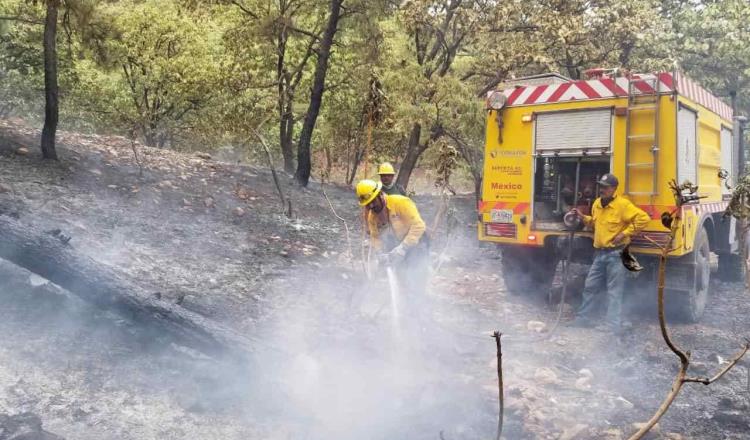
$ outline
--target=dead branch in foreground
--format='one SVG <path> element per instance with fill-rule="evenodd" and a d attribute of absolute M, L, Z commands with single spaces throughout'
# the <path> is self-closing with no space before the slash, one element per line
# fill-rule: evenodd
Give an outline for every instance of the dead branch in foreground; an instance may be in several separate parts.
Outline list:
<path fill-rule="evenodd" d="M 129 134 L 130 134 L 131 149 L 133 152 L 135 161 L 139 169 L 139 177 L 143 177 L 143 165 L 139 157 L 138 152 L 135 141 L 135 134 L 134 130 L 131 130 Z"/>
<path fill-rule="evenodd" d="M 284 195 L 279 181 L 277 175 L 270 149 L 267 144 L 263 136 L 256 129 L 252 129 L 253 133 L 259 140 L 266 153 L 268 162 L 270 167 L 273 179 L 279 195 L 282 207 L 287 218 L 292 218 L 292 210 L 291 199 L 287 200 Z"/>
<path fill-rule="evenodd" d="M 732 190 L 731 198 L 725 211 L 723 217 L 732 217 L 736 218 L 739 237 L 740 252 L 740 256 L 742 263 L 741 267 L 744 272 L 745 289 L 750 290 L 750 264 L 747 244 L 749 227 L 748 222 L 750 219 L 750 174 L 746 174 L 739 179 L 733 188 L 727 187 Z"/>
<path fill-rule="evenodd" d="M 439 273 L 441 267 L 444 261 L 445 255 L 450 248 L 452 240 L 454 236 L 453 229 L 455 229 L 455 218 L 452 222 L 449 215 L 451 199 L 450 193 L 443 187 L 443 194 L 441 197 L 441 204 L 435 217 L 432 225 L 427 232 L 431 238 L 437 237 L 437 232 L 444 220 L 446 224 L 446 232 L 444 235 L 444 244 L 436 259 L 436 263 L 433 269 L 433 273 Z"/>
<path fill-rule="evenodd" d="M 338 219 L 343 222 L 345 230 L 347 242 L 348 250 L 348 256 L 350 261 L 354 266 L 354 258 L 350 235 L 350 231 L 348 226 L 348 222 L 337 213 L 333 206 L 331 201 L 327 195 L 324 188 L 323 184 L 321 182 L 321 190 L 334 216 Z"/>
<path fill-rule="evenodd" d="M 504 414 L 504 401 L 502 361 L 502 350 L 501 339 L 502 333 L 495 331 L 492 336 L 496 340 L 497 360 L 498 388 L 498 399 L 499 405 L 498 422 L 496 440 L 500 440 L 502 435 Z"/>
<path fill-rule="evenodd" d="M 668 242 L 662 246 L 659 259 L 657 292 L 658 310 L 658 317 L 663 338 L 666 344 L 670 349 L 680 360 L 680 367 L 670 390 L 660 406 L 648 422 L 629 438 L 629 440 L 639 440 L 655 425 L 666 412 L 681 390 L 683 385 L 688 382 L 696 382 L 708 385 L 719 379 L 738 363 L 750 348 L 750 341 L 746 341 L 744 346 L 727 365 L 711 378 L 700 378 L 686 377 L 690 363 L 690 351 L 683 351 L 672 341 L 666 325 L 664 301 L 665 279 L 667 256 L 672 250 L 672 243 L 676 234 L 681 219 L 679 214 L 680 208 L 678 201 L 678 208 L 670 214 L 670 234 Z M 673 180 L 670 185 L 677 201 L 681 200 L 681 188 Z"/>

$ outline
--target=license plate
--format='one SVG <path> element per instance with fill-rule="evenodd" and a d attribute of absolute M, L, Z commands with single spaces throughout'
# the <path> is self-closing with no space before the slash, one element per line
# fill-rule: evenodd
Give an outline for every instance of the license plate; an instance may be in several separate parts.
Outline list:
<path fill-rule="evenodd" d="M 513 223 L 513 210 L 507 209 L 492 209 L 491 212 L 491 222 L 496 223 Z"/>

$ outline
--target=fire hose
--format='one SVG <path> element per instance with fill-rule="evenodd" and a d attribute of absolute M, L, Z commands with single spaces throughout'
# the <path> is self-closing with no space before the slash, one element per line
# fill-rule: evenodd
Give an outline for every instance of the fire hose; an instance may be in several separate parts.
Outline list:
<path fill-rule="evenodd" d="M 541 340 L 549 339 L 554 333 L 560 323 L 565 303 L 569 279 L 569 274 L 570 262 L 572 258 L 574 238 L 575 240 L 576 225 L 575 223 L 569 227 L 566 253 L 566 257 L 562 262 L 562 282 L 561 295 L 558 309 L 554 324 Z M 577 158 L 576 166 L 573 207 L 577 207 L 578 201 L 580 179 L 581 157 Z M 551 290 L 549 300 L 551 301 Z"/>
<path fill-rule="evenodd" d="M 521 338 L 517 339 L 511 338 L 511 342 L 537 342 L 549 339 L 555 332 L 561 320 L 567 292 L 569 277 L 569 268 L 572 257 L 574 240 L 576 231 L 578 225 L 574 223 L 567 227 L 569 229 L 565 259 L 562 260 L 562 285 L 560 301 L 556 317 L 554 323 L 548 332 L 543 336 L 539 338 Z M 580 182 L 580 178 L 581 158 L 578 158 L 576 163 L 575 186 L 573 206 L 577 206 L 578 200 L 578 189 Z M 479 336 L 450 329 L 451 333 L 467 337 L 484 339 L 487 336 Z M 551 291 L 548 297 L 551 303 Z M 445 325 L 440 325 L 445 328 Z"/>

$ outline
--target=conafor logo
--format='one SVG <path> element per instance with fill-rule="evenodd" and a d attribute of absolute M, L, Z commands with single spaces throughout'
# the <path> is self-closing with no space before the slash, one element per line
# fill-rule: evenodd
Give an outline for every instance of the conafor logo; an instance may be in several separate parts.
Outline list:
<path fill-rule="evenodd" d="M 506 157 L 513 157 L 524 156 L 528 154 L 527 150 L 491 150 L 489 154 L 493 160 L 499 156 Z"/>
<path fill-rule="evenodd" d="M 520 190 L 523 188 L 523 184 L 491 182 L 491 189 L 496 190 Z"/>

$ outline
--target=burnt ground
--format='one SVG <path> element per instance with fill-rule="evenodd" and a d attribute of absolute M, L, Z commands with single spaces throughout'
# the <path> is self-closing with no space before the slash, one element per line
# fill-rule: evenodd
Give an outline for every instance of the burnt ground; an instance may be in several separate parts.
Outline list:
<path fill-rule="evenodd" d="M 0 264 L 0 415 L 29 411 L 40 416 L 46 429 L 69 439 L 228 438 L 279 439 L 421 438 L 472 439 L 494 437 L 497 391 L 493 329 L 503 331 L 506 398 L 505 438 L 627 439 L 635 422 L 647 421 L 670 387 L 679 362 L 662 341 L 654 312 L 655 294 L 648 289 L 632 293 L 634 331 L 621 342 L 595 330 L 560 327 L 549 337 L 533 328 L 552 325 L 557 311 L 536 295 L 510 296 L 503 286 L 497 251 L 474 240 L 472 197 L 454 198 L 457 222 L 450 239 L 442 228 L 435 238 L 433 256 L 442 260 L 423 306 L 426 321 L 393 328 L 386 280 L 365 281 L 359 266 L 360 233 L 352 191 L 332 185 L 324 187 L 337 212 L 347 220 L 356 259 L 350 258 L 344 224 L 334 217 L 317 181 L 307 189 L 294 188 L 288 176 L 282 175 L 282 186 L 292 201 L 293 219 L 286 218 L 267 169 L 137 146 L 141 166 L 135 161 L 130 142 L 123 138 L 61 133 L 61 163 L 43 163 L 33 147 L 39 133 L 17 120 L 0 120 L 0 208 L 20 214 L 20 221 L 72 235 L 70 246 L 138 280 L 140 285 L 182 305 L 232 327 L 257 341 L 258 357 L 243 365 L 199 354 L 142 323 L 98 309 L 10 264 Z M 714 385 L 687 384 L 659 426 L 660 438 L 748 439 L 750 420 L 747 363 L 742 363 Z M 701 324 L 671 326 L 676 341 L 692 351 L 694 375 L 712 375 L 738 348 L 750 331 L 749 297 L 740 284 L 713 282 L 711 300 Z M 417 199 L 429 224 L 439 201 L 426 195 Z M 566 305 L 563 321 L 573 315 Z"/>

